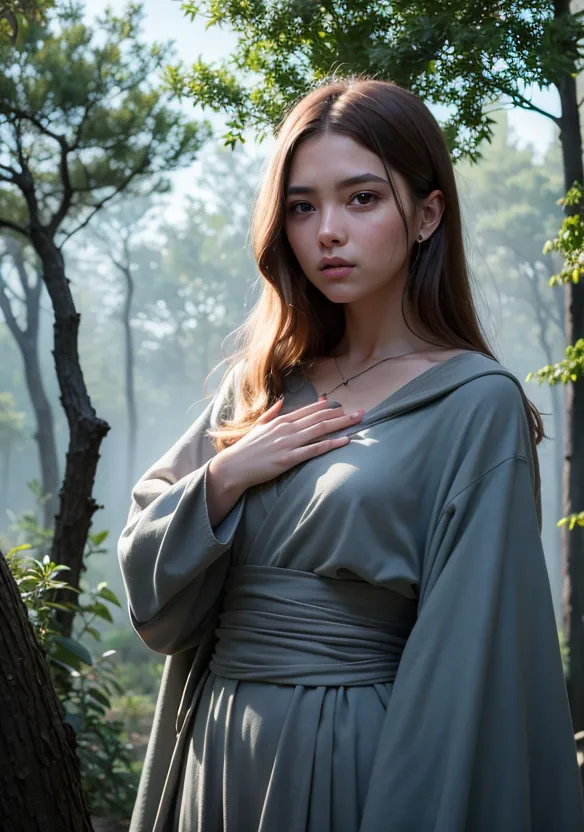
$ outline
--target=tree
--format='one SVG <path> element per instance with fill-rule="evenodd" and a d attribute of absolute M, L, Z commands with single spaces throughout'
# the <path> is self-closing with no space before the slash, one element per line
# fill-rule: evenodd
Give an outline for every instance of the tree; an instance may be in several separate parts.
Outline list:
<path fill-rule="evenodd" d="M 145 230 L 147 216 L 156 205 L 147 196 L 136 198 L 124 199 L 115 203 L 105 212 L 101 212 L 97 223 L 93 224 L 91 236 L 102 255 L 110 262 L 123 285 L 121 317 L 124 335 L 124 383 L 127 424 L 126 493 L 130 493 L 134 483 L 136 448 L 139 426 L 135 386 L 135 350 L 132 324 L 135 283 L 134 273 L 136 266 L 133 255 L 133 250 L 136 244 L 136 237 Z"/>
<path fill-rule="evenodd" d="M 543 245 L 557 227 L 557 194 L 561 187 L 562 178 L 558 147 L 554 143 L 541 161 L 537 160 L 531 147 L 520 149 L 515 145 L 504 113 L 498 121 L 492 142 L 485 149 L 479 166 L 466 162 L 458 166 L 457 172 L 465 219 L 473 242 L 481 253 L 473 269 L 483 288 L 493 284 L 498 297 L 490 297 L 492 308 L 501 303 L 500 335 L 510 347 L 516 343 L 520 353 L 514 360 L 525 376 L 533 361 L 524 355 L 530 346 L 538 348 L 546 362 L 551 363 L 558 351 L 565 349 L 564 314 L 561 293 L 550 294 L 549 281 L 553 273 L 553 262 L 542 253 Z M 559 386 L 551 386 L 549 390 L 552 407 L 551 435 L 553 439 L 554 515 L 557 520 L 562 514 L 563 425 L 564 403 Z M 561 595 L 561 563 L 554 560 L 550 565 L 550 577 L 556 601 Z M 560 548 L 561 533 L 556 529 L 557 539 L 553 548 Z M 522 333 L 521 342 L 516 341 L 518 328 Z"/>
<path fill-rule="evenodd" d="M 99 22 L 99 37 L 82 22 L 82 7 L 75 3 L 47 12 L 47 20 L 22 22 L 15 46 L 0 43 L 0 64 L 9 68 L 0 79 L 0 228 L 22 237 L 36 253 L 54 312 L 54 356 L 62 403 L 69 427 L 69 444 L 52 549 L 52 560 L 70 566 L 70 584 L 77 588 L 82 567 L 83 553 L 93 514 L 99 508 L 91 495 L 102 441 L 110 427 L 95 413 L 84 379 L 78 352 L 79 318 L 72 295 L 63 252 L 63 245 L 121 192 L 140 189 L 140 183 L 177 168 L 192 161 L 209 134 L 209 124 L 186 122 L 181 114 L 168 106 L 168 96 L 158 87 L 155 76 L 171 55 L 169 48 L 140 42 L 141 8 L 133 5 L 120 18 L 108 10 Z M 63 630 L 70 632 L 72 620 L 70 613 L 62 613 Z"/>
<path fill-rule="evenodd" d="M 64 720 L 46 660 L 37 641 L 15 581 L 0 551 L 0 701 L 0 758 L 4 762 L 0 769 L 0 815 L 3 827 L 11 832 L 37 832 L 41 829 L 51 832 L 92 832 L 88 809 L 82 788 L 73 730 Z"/>
<path fill-rule="evenodd" d="M 0 394 L 0 455 L 2 459 L 0 470 L 0 492 L 6 505 L 8 504 L 10 484 L 10 464 L 12 451 L 17 447 L 24 433 L 25 414 L 20 412 L 16 411 L 13 394 L 5 392 Z"/>
<path fill-rule="evenodd" d="M 13 44 L 16 40 L 19 29 L 19 22 L 21 18 L 30 18 L 34 16 L 39 16 L 48 7 L 49 3 L 43 0 L 7 0 L 0 1 L 0 37 L 9 37 Z"/>
<path fill-rule="evenodd" d="M 4 236 L 4 251 L 0 253 L 0 307 L 7 325 L 21 353 L 23 361 L 27 386 L 36 419 L 36 440 L 38 445 L 41 474 L 41 488 L 43 496 L 44 527 L 51 530 L 58 508 L 59 473 L 53 413 L 45 388 L 39 358 L 38 344 L 42 277 L 38 270 L 33 271 L 34 276 L 31 281 L 23 244 L 13 238 Z M 10 260 L 18 278 L 20 293 L 12 287 L 6 266 Z M 20 313 L 13 310 L 18 304 L 21 308 Z M 24 316 L 24 322 L 21 326 L 18 320 Z"/>
<path fill-rule="evenodd" d="M 492 137 L 492 110 L 502 98 L 515 106 L 535 111 L 552 120 L 559 128 L 565 192 L 584 178 L 576 77 L 582 66 L 583 13 L 571 14 L 568 0 L 536 0 L 526 3 L 502 0 L 492 3 L 458 0 L 442 5 L 426 0 L 405 4 L 359 0 L 324 0 L 318 5 L 302 0 L 285 0 L 278 5 L 248 0 L 186 2 L 186 14 L 207 16 L 209 25 L 229 24 L 238 37 L 237 48 L 227 61 L 215 68 L 199 59 L 188 72 L 179 63 L 168 68 L 169 81 L 178 93 L 230 116 L 225 142 L 233 147 L 247 129 L 254 129 L 262 139 L 279 122 L 291 104 L 315 84 L 341 70 L 343 74 L 361 73 L 391 80 L 419 94 L 427 103 L 445 106 L 449 112 L 442 126 L 455 159 L 465 156 L 476 162 L 481 142 Z M 578 582 L 584 583 L 583 527 L 564 535 L 564 557 L 566 564 L 565 620 L 570 642 L 571 663 L 567 680 L 575 729 L 584 728 L 584 591 L 578 591 Z M 584 445 L 577 438 L 584 433 L 584 385 L 570 384 L 566 407 L 564 514 L 570 514 L 584 506 Z M 581 284 L 569 281 L 565 286 L 565 329 L 569 345 L 584 335 L 584 296 Z M 556 87 L 561 101 L 561 115 L 542 110 L 524 94 L 528 86 Z M 567 213 L 576 213 L 580 206 L 566 203 Z"/>
<path fill-rule="evenodd" d="M 136 272 L 136 306 L 135 330 L 142 335 L 142 358 L 166 387 L 173 387 L 173 401 L 177 407 L 192 405 L 195 391 L 215 364 L 214 356 L 221 354 L 223 342 L 227 335 L 242 324 L 245 309 L 252 296 L 256 267 L 247 244 L 249 210 L 259 171 L 259 161 L 224 149 L 205 155 L 204 171 L 199 179 L 200 197 L 186 199 L 184 216 L 181 220 L 160 224 L 152 239 L 135 248 L 133 255 Z"/>

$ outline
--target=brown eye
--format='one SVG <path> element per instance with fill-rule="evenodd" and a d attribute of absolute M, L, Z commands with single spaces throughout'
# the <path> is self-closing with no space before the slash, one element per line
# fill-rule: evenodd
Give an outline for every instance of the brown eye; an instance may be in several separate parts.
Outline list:
<path fill-rule="evenodd" d="M 313 207 L 309 204 L 311 203 L 303 202 L 298 202 L 291 205 L 288 210 L 292 213 L 294 214 L 301 213 L 310 213 L 306 211 L 302 211 L 298 212 L 295 209 L 299 206 L 304 206 L 308 205 L 309 207 Z"/>
<path fill-rule="evenodd" d="M 375 201 L 377 201 L 377 197 L 373 194 L 368 192 L 361 192 L 357 194 L 356 194 L 354 198 L 355 199 L 362 197 L 365 197 L 370 199 L 374 201 L 373 202 L 362 203 L 358 203 L 360 204 L 364 207 L 367 205 L 371 205 Z"/>

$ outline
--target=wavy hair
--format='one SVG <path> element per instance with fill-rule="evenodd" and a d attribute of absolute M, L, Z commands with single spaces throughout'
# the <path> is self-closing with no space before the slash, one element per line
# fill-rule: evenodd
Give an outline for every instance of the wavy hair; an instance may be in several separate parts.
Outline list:
<path fill-rule="evenodd" d="M 237 335 L 238 347 L 225 374 L 238 365 L 231 417 L 209 432 L 219 451 L 236 442 L 252 428 L 257 418 L 283 394 L 285 376 L 299 365 L 305 367 L 317 357 L 332 352 L 344 334 L 344 306 L 331 302 L 304 276 L 285 234 L 286 208 L 285 194 L 293 155 L 302 140 L 327 132 L 344 134 L 376 154 L 382 161 L 409 240 L 407 217 L 390 172 L 395 171 L 405 179 L 414 201 L 421 201 L 436 188 L 443 193 L 445 206 L 440 224 L 427 240 L 413 246 L 415 257 L 411 257 L 403 296 L 417 321 L 444 346 L 474 350 L 496 359 L 482 331 L 473 301 L 464 249 L 460 208 L 452 163 L 442 131 L 428 108 L 418 97 L 393 83 L 362 76 L 350 76 L 316 87 L 298 101 L 278 127 L 276 147 L 263 173 L 253 208 L 251 227 L 252 245 L 262 284 L 261 295 Z M 536 407 L 526 399 L 533 441 L 538 444 L 544 436 L 542 419 Z"/>

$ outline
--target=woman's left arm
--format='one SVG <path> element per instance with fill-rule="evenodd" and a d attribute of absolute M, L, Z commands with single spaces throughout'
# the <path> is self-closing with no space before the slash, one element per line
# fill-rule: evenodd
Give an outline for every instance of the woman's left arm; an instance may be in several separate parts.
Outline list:
<path fill-rule="evenodd" d="M 450 499 L 441 512 L 425 554 L 418 617 L 402 656 L 380 739 L 359 832 L 498 832 L 584 832 L 584 815 L 578 766 L 551 595 L 538 524 L 532 477 L 527 459 L 519 453 L 495 465 Z"/>

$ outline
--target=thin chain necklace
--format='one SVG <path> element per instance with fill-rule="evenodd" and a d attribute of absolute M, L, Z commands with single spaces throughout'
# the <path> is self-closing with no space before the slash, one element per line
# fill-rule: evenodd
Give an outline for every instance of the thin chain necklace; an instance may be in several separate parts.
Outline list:
<path fill-rule="evenodd" d="M 332 357 L 339 373 L 343 379 L 343 382 L 337 385 L 327 392 L 320 393 L 319 397 L 323 396 L 326 398 L 337 389 L 342 386 L 347 386 L 349 381 L 366 372 L 381 363 L 385 361 L 407 356 L 415 353 L 432 351 L 430 350 L 422 351 L 418 350 L 414 350 L 409 352 L 394 356 L 387 357 L 376 362 L 372 365 L 364 370 L 348 378 L 345 378 L 339 367 L 335 356 Z"/>

